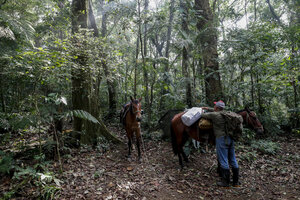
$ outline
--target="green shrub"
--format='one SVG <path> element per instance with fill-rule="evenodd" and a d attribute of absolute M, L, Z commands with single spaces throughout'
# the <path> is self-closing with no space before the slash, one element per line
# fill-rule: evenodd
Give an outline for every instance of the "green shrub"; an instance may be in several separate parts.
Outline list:
<path fill-rule="evenodd" d="M 261 140 L 257 141 L 252 141 L 251 146 L 253 148 L 262 153 L 267 154 L 274 155 L 278 152 L 279 152 L 281 148 L 280 147 L 278 143 L 270 141 L 264 140 Z"/>
<path fill-rule="evenodd" d="M 0 151 L 0 175 L 3 174 L 9 174 L 10 170 L 14 168 L 14 160 L 12 155 L 4 152 L 2 151 Z"/>
<path fill-rule="evenodd" d="M 243 130 L 242 136 L 240 140 L 241 142 L 249 144 L 251 141 L 255 139 L 256 133 L 253 131 L 249 129 L 245 128 Z"/>
<path fill-rule="evenodd" d="M 257 155 L 256 151 L 250 151 L 245 153 L 244 153 L 239 157 L 243 160 L 247 160 L 245 161 L 251 162 L 255 161 L 257 159 Z"/>

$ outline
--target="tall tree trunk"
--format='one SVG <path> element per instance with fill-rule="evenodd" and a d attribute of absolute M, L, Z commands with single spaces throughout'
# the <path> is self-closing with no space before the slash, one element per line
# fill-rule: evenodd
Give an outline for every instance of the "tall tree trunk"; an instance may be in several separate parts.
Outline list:
<path fill-rule="evenodd" d="M 86 110 L 88 102 L 86 90 L 86 88 L 83 87 L 86 76 L 86 71 L 82 68 L 85 68 L 87 63 L 87 56 L 82 53 L 79 55 L 77 55 L 77 59 L 74 61 L 77 62 L 80 67 L 78 68 L 73 67 L 72 70 L 72 101 L 73 109 L 76 110 Z M 72 33 L 75 34 L 79 32 L 79 28 L 87 28 L 87 9 L 86 0 L 73 0 L 72 3 L 72 12 L 73 16 L 72 21 Z M 83 126 L 83 120 L 79 118 L 75 117 L 74 120 L 73 129 L 76 131 L 80 131 L 81 133 Z M 74 41 L 74 44 L 79 44 L 80 41 Z M 75 40 L 77 40 L 76 37 Z"/>
<path fill-rule="evenodd" d="M 83 110 L 88 112 L 98 119 L 101 125 L 95 125 L 88 121 L 83 121 L 82 119 L 76 118 L 74 120 L 74 130 L 82 132 L 84 129 L 85 133 L 81 135 L 81 142 L 85 144 L 95 144 L 98 136 L 102 135 L 111 141 L 115 143 L 120 143 L 121 141 L 114 136 L 115 135 L 110 134 L 101 120 L 99 112 L 99 105 L 97 93 L 92 87 L 93 87 L 90 68 L 87 66 L 88 58 L 88 54 L 83 51 L 78 51 L 77 54 L 78 58 L 74 61 L 77 62 L 79 67 L 75 68 L 74 66 L 72 69 L 72 101 L 74 110 Z M 79 32 L 78 25 L 82 28 L 87 28 L 88 21 L 87 14 L 88 13 L 91 20 L 91 25 L 94 29 L 95 34 L 97 28 L 93 22 L 94 18 L 92 11 L 88 9 L 88 0 L 72 0 L 72 11 L 73 15 L 72 24 L 72 31 L 74 35 L 74 45 L 76 44 L 78 49 L 84 47 L 84 42 L 80 41 L 80 39 L 76 38 L 75 34 Z"/>
<path fill-rule="evenodd" d="M 195 0 L 195 9 L 197 13 L 198 17 L 197 28 L 201 33 L 200 42 L 201 44 L 206 76 L 205 80 L 206 82 L 206 100 L 208 104 L 213 105 L 213 101 L 223 98 L 220 76 L 218 71 L 219 69 L 218 59 L 217 44 L 217 32 L 214 26 L 213 17 L 209 3 L 209 0 Z"/>
<path fill-rule="evenodd" d="M 190 78 L 189 74 L 188 51 L 186 46 L 184 46 L 182 50 L 182 72 L 185 79 L 186 93 L 186 104 L 190 107 L 192 107 L 192 102 L 191 85 Z M 188 35 L 188 26 L 187 22 L 188 12 L 187 6 L 185 0 L 180 0 L 180 7 L 183 12 L 182 13 L 181 19 L 182 23 L 181 25 L 182 29 L 186 34 L 184 35 Z M 183 38 L 186 39 L 188 38 Z"/>

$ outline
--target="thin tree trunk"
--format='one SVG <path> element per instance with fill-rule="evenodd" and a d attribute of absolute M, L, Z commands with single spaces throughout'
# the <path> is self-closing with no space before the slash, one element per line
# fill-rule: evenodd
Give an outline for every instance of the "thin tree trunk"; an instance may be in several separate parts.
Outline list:
<path fill-rule="evenodd" d="M 141 46 L 141 50 L 143 61 L 143 73 L 144 77 L 145 95 L 145 110 L 147 114 L 146 124 L 149 125 L 151 120 L 151 113 L 149 97 L 149 84 L 148 71 L 146 66 L 145 57 L 147 57 L 148 52 L 147 49 L 147 32 L 148 26 L 147 22 L 148 21 L 144 22 L 144 40 L 142 40 L 142 34 L 140 31 Z M 144 11 L 145 15 L 147 15 L 148 11 L 149 0 L 145 0 Z M 143 46 L 143 50 L 142 48 Z M 140 12 L 139 13 L 140 15 Z"/>
<path fill-rule="evenodd" d="M 161 96 L 159 110 L 162 112 L 164 112 L 166 108 L 166 101 L 165 96 L 168 92 L 168 90 L 166 90 L 164 86 L 165 84 L 168 85 L 168 79 L 167 74 L 169 73 L 169 53 L 171 38 L 172 29 L 173 25 L 174 14 L 175 0 L 171 0 L 170 4 L 169 13 L 168 30 L 167 29 L 166 47 L 165 56 L 168 60 L 168 61 L 165 65 L 164 71 L 165 73 L 165 75 L 163 79 L 163 85 L 161 89 Z"/>
<path fill-rule="evenodd" d="M 282 25 L 280 18 L 279 18 L 275 12 L 275 11 L 270 2 L 270 0 L 266 0 L 267 3 L 269 7 L 269 9 L 271 13 L 279 25 Z"/>
<path fill-rule="evenodd" d="M 253 72 L 253 68 L 251 64 L 250 68 L 250 72 L 251 86 L 251 102 L 253 106 L 255 102 L 254 103 L 255 95 L 255 90 Z"/>
<path fill-rule="evenodd" d="M 299 75 L 297 78 L 297 75 L 295 75 L 290 78 L 293 80 L 290 80 L 293 88 L 294 97 L 294 101 L 293 105 L 294 109 L 298 110 L 299 108 L 299 96 L 298 98 L 299 93 Z M 296 27 L 300 25 L 300 13 L 299 15 L 300 7 L 300 3 L 295 1 L 293 1 L 294 9 L 295 7 L 295 12 L 291 12 L 290 20 L 289 25 L 291 27 L 295 26 Z M 295 66 L 299 65 L 298 61 L 295 58 L 299 57 L 299 49 L 297 52 L 297 50 L 299 46 L 297 46 L 297 40 L 294 36 L 290 38 L 291 42 L 291 54 L 290 56 L 292 65 Z M 294 116 L 294 121 L 293 119 L 291 120 L 295 122 L 292 122 L 293 127 L 299 127 L 300 125 L 300 118 L 299 114 L 296 113 L 292 116 Z M 293 69 L 292 73 L 294 71 Z M 295 80 L 297 80 L 298 78 L 298 81 Z"/>
<path fill-rule="evenodd" d="M 258 105 L 259 113 L 263 114 L 262 113 L 264 112 L 264 108 L 262 102 L 262 96 L 261 92 L 260 79 L 259 74 L 257 74 L 257 91 Z"/>
<path fill-rule="evenodd" d="M 107 57 L 108 56 L 104 53 L 102 53 L 102 64 L 106 78 L 107 82 L 108 92 L 109 108 L 109 112 L 107 118 L 112 118 L 116 115 L 117 111 L 117 106 L 116 93 L 117 95 L 116 88 L 116 84 L 117 86 L 116 80 L 112 77 L 108 66 L 106 61 Z M 101 34 L 102 38 L 105 38 L 107 34 L 107 21 L 108 15 L 104 10 L 104 12 L 102 15 L 102 25 Z"/>
<path fill-rule="evenodd" d="M 254 0 L 254 21 L 258 20 L 257 19 L 257 7 L 256 6 L 257 2 L 258 1 Z"/>
<path fill-rule="evenodd" d="M 89 20 L 88 27 L 94 30 L 94 37 L 99 37 L 99 32 L 96 22 L 93 12 L 92 6 L 92 2 L 93 1 L 89 0 L 89 7 L 88 14 L 89 18 L 88 18 Z"/>
<path fill-rule="evenodd" d="M 134 98 L 136 98 L 137 94 L 137 78 L 138 68 L 138 64 L 139 48 L 139 34 L 137 35 L 136 46 L 136 51 L 135 60 L 134 75 L 134 87 L 133 85 L 134 89 L 133 87 L 134 94 Z"/>

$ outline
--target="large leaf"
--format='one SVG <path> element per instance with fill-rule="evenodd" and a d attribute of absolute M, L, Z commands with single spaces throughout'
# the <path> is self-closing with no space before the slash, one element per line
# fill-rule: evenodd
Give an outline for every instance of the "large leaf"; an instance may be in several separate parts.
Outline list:
<path fill-rule="evenodd" d="M 96 123 L 100 124 L 100 122 L 94 117 L 89 113 L 85 111 L 81 110 L 74 110 L 72 111 L 71 111 L 66 114 L 68 118 L 69 117 L 75 117 L 90 121 L 94 123 Z"/>

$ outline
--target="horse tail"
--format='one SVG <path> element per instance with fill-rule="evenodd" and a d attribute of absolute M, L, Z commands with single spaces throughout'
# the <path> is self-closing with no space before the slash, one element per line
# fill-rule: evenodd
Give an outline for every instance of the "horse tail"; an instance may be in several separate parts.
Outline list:
<path fill-rule="evenodd" d="M 174 154 L 177 155 L 178 153 L 178 147 L 176 137 L 174 130 L 172 126 L 172 124 L 171 122 L 170 129 L 171 135 L 172 147 Z"/>

